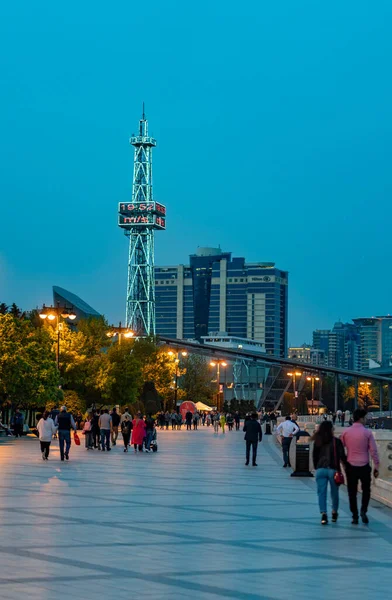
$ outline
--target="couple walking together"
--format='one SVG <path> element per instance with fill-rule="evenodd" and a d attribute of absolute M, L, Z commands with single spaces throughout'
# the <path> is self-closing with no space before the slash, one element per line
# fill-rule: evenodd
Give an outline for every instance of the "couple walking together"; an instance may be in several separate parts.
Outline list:
<path fill-rule="evenodd" d="M 369 452 L 373 460 L 374 467 L 373 474 L 378 477 L 379 460 L 376 443 L 371 431 L 365 428 L 366 410 L 356 409 L 353 416 L 354 422 L 352 426 L 343 433 L 340 439 L 335 438 L 333 432 L 333 425 L 331 421 L 322 422 L 318 430 L 314 435 L 313 460 L 316 473 L 317 491 L 322 524 L 328 524 L 327 507 L 327 493 L 328 483 L 330 484 L 332 505 L 332 522 L 336 522 L 338 517 L 339 497 L 339 480 L 342 480 L 341 465 L 343 464 L 346 474 L 349 502 L 352 515 L 352 525 L 358 525 L 359 517 L 357 501 L 357 494 L 358 482 L 361 481 L 362 493 L 362 498 L 360 515 L 364 524 L 369 523 L 367 511 L 370 498 L 371 476 L 371 468 L 369 462 Z M 346 455 L 344 447 L 347 451 Z"/>

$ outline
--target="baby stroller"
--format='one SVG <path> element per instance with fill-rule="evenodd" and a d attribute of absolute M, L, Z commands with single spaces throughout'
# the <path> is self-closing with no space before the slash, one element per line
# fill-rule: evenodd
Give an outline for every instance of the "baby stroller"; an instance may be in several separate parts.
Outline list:
<path fill-rule="evenodd" d="M 158 450 L 157 437 L 157 433 L 156 428 L 154 428 L 153 433 L 152 439 L 151 441 L 150 448 L 153 452 L 157 452 Z"/>

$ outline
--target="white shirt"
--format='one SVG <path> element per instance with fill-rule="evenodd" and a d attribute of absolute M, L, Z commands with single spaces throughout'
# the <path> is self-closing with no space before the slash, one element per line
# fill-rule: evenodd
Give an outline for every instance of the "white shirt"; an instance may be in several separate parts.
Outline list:
<path fill-rule="evenodd" d="M 290 420 L 285 420 L 277 427 L 276 432 L 284 437 L 289 437 L 296 434 L 299 430 L 299 428 Z"/>
<path fill-rule="evenodd" d="M 39 433 L 39 437 L 40 441 L 51 442 L 53 434 L 57 433 L 57 428 L 54 424 L 52 418 L 48 417 L 46 420 L 41 418 L 37 425 L 37 429 Z"/>

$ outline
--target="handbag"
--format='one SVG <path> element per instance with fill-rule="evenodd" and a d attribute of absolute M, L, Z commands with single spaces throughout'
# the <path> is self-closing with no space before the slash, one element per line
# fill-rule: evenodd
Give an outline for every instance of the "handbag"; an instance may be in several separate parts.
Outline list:
<path fill-rule="evenodd" d="M 80 439 L 77 433 L 75 431 L 74 436 L 74 441 L 77 446 L 79 446 L 81 442 L 80 443 Z"/>
<path fill-rule="evenodd" d="M 338 470 L 335 471 L 334 476 L 334 480 L 336 485 L 339 486 L 343 484 L 344 482 L 344 478 L 343 474 L 340 469 L 340 460 L 339 463 L 337 459 L 336 444 L 336 440 L 334 437 L 333 444 L 334 450 L 334 454 L 335 466 L 336 464 Z"/>

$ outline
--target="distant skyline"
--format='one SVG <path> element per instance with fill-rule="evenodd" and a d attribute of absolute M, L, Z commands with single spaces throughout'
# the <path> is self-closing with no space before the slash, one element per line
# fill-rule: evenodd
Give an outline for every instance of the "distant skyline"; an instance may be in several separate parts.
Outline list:
<path fill-rule="evenodd" d="M 124 321 L 128 243 L 117 224 L 117 203 L 131 198 L 133 150 L 127 139 L 137 128 L 144 100 L 151 134 L 158 139 L 154 157 L 154 196 L 167 206 L 167 231 L 156 234 L 156 265 L 185 263 L 198 246 L 218 246 L 250 262 L 271 261 L 289 273 L 289 345 L 310 342 L 313 329 L 330 329 L 336 321 L 392 312 L 390 225 L 392 217 L 391 192 L 392 83 L 390 74 L 392 3 L 382 0 L 373 6 L 363 0 L 319 4 L 306 0 L 279 0 L 274 3 L 199 2 L 195 8 L 152 0 L 147 8 L 120 0 L 110 7 L 88 1 L 64 5 L 21 1 L 0 8 L 0 111 L 2 127 L 0 142 L 0 302 L 16 303 L 26 310 L 52 301 L 52 284 L 76 293 L 113 322 Z"/>

